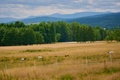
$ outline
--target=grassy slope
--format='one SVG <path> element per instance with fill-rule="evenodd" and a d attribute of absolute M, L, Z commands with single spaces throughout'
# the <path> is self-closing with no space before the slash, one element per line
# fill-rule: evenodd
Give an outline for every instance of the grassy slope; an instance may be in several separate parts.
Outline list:
<path fill-rule="evenodd" d="M 113 80 L 120 80 L 120 52 L 119 47 L 120 49 L 120 43 L 113 43 L 99 42 L 95 42 L 93 43 L 66 43 L 46 44 L 41 45 L 23 46 L 18 46 L 4 47 L 0 47 L 0 80 L 18 80 L 16 79 L 23 80 L 68 80 Z M 112 50 L 115 53 L 112 55 L 113 59 L 113 63 L 112 64 L 109 60 L 109 55 L 107 52 Z M 24 61 L 21 61 L 21 58 L 24 57 L 28 59 Z M 44 58 L 40 59 L 36 58 L 39 56 L 41 56 Z M 66 57 L 65 56 L 65 55 L 70 55 Z"/>

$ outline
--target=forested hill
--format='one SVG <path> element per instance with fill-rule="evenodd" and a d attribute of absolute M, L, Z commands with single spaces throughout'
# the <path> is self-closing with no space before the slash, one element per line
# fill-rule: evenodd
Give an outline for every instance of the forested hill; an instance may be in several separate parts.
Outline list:
<path fill-rule="evenodd" d="M 85 24 L 95 26 L 99 26 L 107 28 L 120 27 L 120 11 L 119 13 L 115 13 L 105 14 L 93 16 L 87 17 L 78 18 L 76 19 L 77 18 L 69 20 L 67 21 L 69 22 L 79 22 L 81 24 Z"/>
<path fill-rule="evenodd" d="M 76 18 L 63 18 L 62 16 L 62 18 L 58 16 L 59 17 L 55 16 L 57 17 L 44 16 L 40 17 L 29 18 L 21 20 L 20 21 L 28 24 L 31 23 L 47 22 L 51 22 L 64 21 L 71 23 L 73 22 L 77 22 L 81 24 L 85 24 L 93 26 L 100 26 L 106 28 L 120 27 L 120 13 L 108 13 L 104 14 L 100 14 L 98 16 L 97 14 L 93 16 L 80 17 Z"/>

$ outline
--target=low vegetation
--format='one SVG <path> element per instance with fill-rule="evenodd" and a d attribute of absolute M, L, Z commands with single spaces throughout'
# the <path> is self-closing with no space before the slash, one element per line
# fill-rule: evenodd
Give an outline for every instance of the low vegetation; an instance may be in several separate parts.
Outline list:
<path fill-rule="evenodd" d="M 0 80 L 102 80 L 120 80 L 120 52 L 119 47 L 120 49 L 120 43 L 116 43 L 98 42 L 94 42 L 90 43 L 66 43 L 46 44 L 39 45 L 23 46 L 12 46 L 0 47 Z M 108 51 L 112 51 L 114 52 L 112 55 L 112 62 L 110 59 L 110 54 L 108 54 Z M 21 60 L 21 58 L 26 58 L 25 60 Z"/>

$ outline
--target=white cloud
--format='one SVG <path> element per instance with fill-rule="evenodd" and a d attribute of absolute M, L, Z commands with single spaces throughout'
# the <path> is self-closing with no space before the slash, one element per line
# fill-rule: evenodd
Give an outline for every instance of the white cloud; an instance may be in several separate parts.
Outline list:
<path fill-rule="evenodd" d="M 107 11 L 120 12 L 119 8 L 120 6 L 120 0 L 0 0 L 0 17 L 16 17 L 21 18 L 31 16 L 47 15 L 51 14 L 56 13 L 68 14 L 77 12 L 90 11 L 94 11 L 98 12 L 96 11 L 102 12 Z"/>
<path fill-rule="evenodd" d="M 85 0 L 74 0 L 75 3 L 80 3 L 84 1 Z"/>
<path fill-rule="evenodd" d="M 115 4 L 120 7 L 120 2 L 118 3 Z"/>

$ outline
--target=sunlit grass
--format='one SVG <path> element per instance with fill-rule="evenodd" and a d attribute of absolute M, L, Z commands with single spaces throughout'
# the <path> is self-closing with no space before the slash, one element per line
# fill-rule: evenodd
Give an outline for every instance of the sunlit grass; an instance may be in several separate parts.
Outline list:
<path fill-rule="evenodd" d="M 120 49 L 120 43 L 113 43 L 99 42 L 95 42 L 93 43 L 66 43 L 46 44 L 39 45 L 23 46 L 16 46 L 4 47 L 0 47 L 0 80 L 102 80 L 120 80 L 120 52 L 119 47 Z M 112 62 L 110 62 L 110 57 L 108 53 L 108 51 L 114 51 L 114 53 L 112 55 Z M 26 60 L 22 61 L 21 58 L 26 58 Z M 38 56 L 42 56 L 42 59 L 38 58 Z"/>

